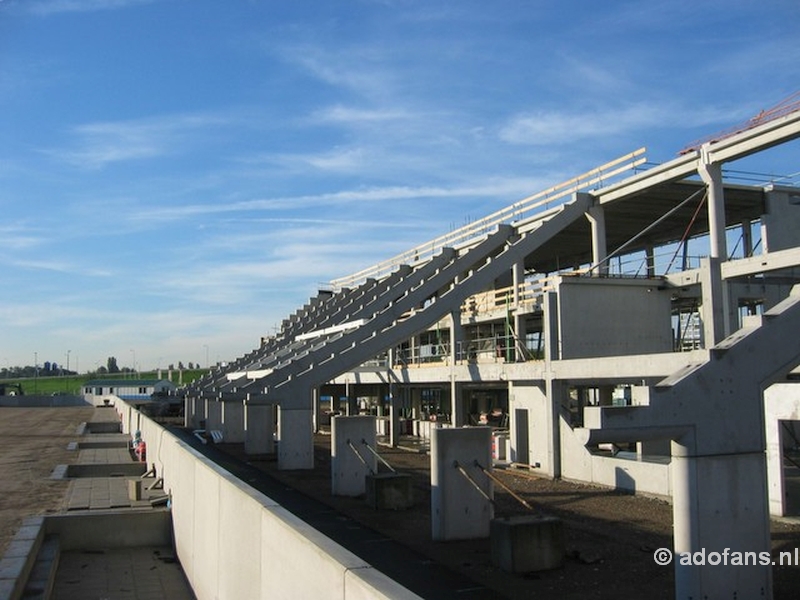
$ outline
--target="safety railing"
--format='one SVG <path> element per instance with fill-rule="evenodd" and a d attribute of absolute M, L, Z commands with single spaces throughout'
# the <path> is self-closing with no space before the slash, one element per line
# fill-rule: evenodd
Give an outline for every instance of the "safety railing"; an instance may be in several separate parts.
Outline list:
<path fill-rule="evenodd" d="M 516 223 L 536 218 L 537 214 L 542 213 L 548 209 L 566 202 L 572 194 L 596 186 L 600 186 L 620 174 L 638 167 L 646 162 L 644 155 L 645 147 L 636 150 L 578 176 L 527 197 L 470 224 L 406 251 L 396 256 L 348 276 L 331 281 L 331 288 L 336 289 L 356 286 L 369 278 L 380 279 L 387 276 L 403 264 L 415 265 L 429 260 L 445 247 L 462 247 L 471 244 L 492 231 L 500 224 Z"/>

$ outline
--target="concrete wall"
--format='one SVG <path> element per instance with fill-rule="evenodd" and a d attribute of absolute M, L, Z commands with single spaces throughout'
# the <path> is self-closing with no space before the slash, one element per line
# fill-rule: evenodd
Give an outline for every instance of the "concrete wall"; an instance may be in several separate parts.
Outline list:
<path fill-rule="evenodd" d="M 671 469 L 670 464 L 593 455 L 583 444 L 580 437 L 576 435 L 563 418 L 560 425 L 562 478 L 566 479 L 652 495 L 667 497 L 672 497 Z"/>
<path fill-rule="evenodd" d="M 800 229 L 800 205 L 797 201 L 797 191 L 784 188 L 776 188 L 766 194 L 766 210 L 761 220 L 763 245 L 762 252 L 771 252 L 796 247 L 798 243 L 798 237 L 797 233 Z"/>
<path fill-rule="evenodd" d="M 338 600 L 395 599 L 410 599 L 418 597 L 300 520 L 268 497 L 247 486 L 176 438 L 155 422 L 137 412 L 120 399 L 115 404 L 126 434 L 139 429 L 148 448 L 148 464 L 155 464 L 159 476 L 164 477 L 164 490 L 172 496 L 171 506 L 176 550 L 182 566 L 198 600 L 236 600 L 244 598 L 334 598 Z"/>
<path fill-rule="evenodd" d="M 528 451 L 526 456 L 522 456 L 516 445 L 514 456 L 516 461 L 534 465 L 538 464 L 542 473 L 552 473 L 554 467 L 552 447 L 554 443 L 549 425 L 550 419 L 548 415 L 551 403 L 541 386 L 534 383 L 518 382 L 513 382 L 510 392 L 510 406 L 511 414 L 515 415 L 514 411 L 518 409 L 526 409 L 528 413 L 527 445 Z M 515 429 L 516 423 L 512 423 L 512 429 Z M 515 436 L 514 443 L 518 444 Z"/>
<path fill-rule="evenodd" d="M 672 351 L 671 303 L 669 290 L 659 290 L 660 285 L 658 281 L 565 277 L 558 280 L 559 350 L 561 359 L 647 354 Z"/>
<path fill-rule="evenodd" d="M 783 449 L 781 429 L 781 421 L 800 421 L 800 383 L 784 383 L 771 386 L 764 393 L 765 423 L 769 513 L 774 516 L 787 516 L 789 512 L 789 500 L 783 460 Z M 793 499 L 793 505 L 797 506 L 797 500 Z"/>

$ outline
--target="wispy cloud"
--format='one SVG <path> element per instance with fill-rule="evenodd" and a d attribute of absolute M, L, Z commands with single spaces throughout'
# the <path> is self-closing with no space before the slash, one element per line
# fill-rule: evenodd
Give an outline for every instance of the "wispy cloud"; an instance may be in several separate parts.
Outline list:
<path fill-rule="evenodd" d="M 196 114 L 166 116 L 135 120 L 88 123 L 74 127 L 71 132 L 76 139 L 72 147 L 48 151 L 51 155 L 76 166 L 91 169 L 98 169 L 112 163 L 150 158 L 167 154 L 179 153 L 189 146 L 187 142 L 190 137 L 226 123 L 227 119 L 219 116 Z"/>
<path fill-rule="evenodd" d="M 401 79 L 397 64 L 391 60 L 391 54 L 386 47 L 378 45 L 361 45 L 326 47 L 320 44 L 289 45 L 280 49 L 279 54 L 287 63 L 297 66 L 303 71 L 326 85 L 356 94 L 360 97 L 375 100 L 390 100 L 400 88 Z"/>
<path fill-rule="evenodd" d="M 62 13 L 89 12 L 120 9 L 128 7 L 153 3 L 158 0 L 48 0 L 30 1 L 23 3 L 24 8 L 31 13 L 40 16 L 48 16 Z"/>
<path fill-rule="evenodd" d="M 230 203 L 198 204 L 190 204 L 175 206 L 146 206 L 138 207 L 125 214 L 122 206 L 122 214 L 117 213 L 117 218 L 140 220 L 178 220 L 200 215 L 270 211 L 324 206 L 331 207 L 360 204 L 377 204 L 392 201 L 403 201 L 425 199 L 436 199 L 496 196 L 516 190 L 523 193 L 523 180 L 516 179 L 511 182 L 483 182 L 474 186 L 454 187 L 420 186 L 405 186 L 367 187 L 336 192 L 309 195 L 262 198 Z M 278 221 L 286 221 L 279 217 Z"/>
<path fill-rule="evenodd" d="M 681 126 L 686 127 L 726 123 L 741 117 L 741 107 L 695 106 L 691 108 L 647 103 L 640 103 L 622 107 L 593 110 L 543 111 L 519 114 L 511 117 L 499 132 L 499 138 L 508 143 L 541 146 L 573 145 L 577 142 L 587 139 L 614 136 L 648 128 L 656 128 Z"/>
<path fill-rule="evenodd" d="M 349 107 L 341 104 L 336 105 L 324 108 L 313 113 L 310 118 L 311 122 L 330 123 L 372 123 L 376 122 L 383 123 L 389 121 L 404 120 L 408 120 L 419 117 L 419 115 L 414 115 L 405 110 L 397 108 L 385 107 L 377 109 Z"/>
<path fill-rule="evenodd" d="M 10 261 L 10 265 L 18 268 L 37 271 L 46 271 L 64 274 L 97 277 L 107 277 L 111 275 L 109 271 L 86 266 L 79 263 L 73 263 L 61 260 L 29 259 L 18 259 Z"/>
<path fill-rule="evenodd" d="M 13 223 L 0 225 L 0 239 L 2 239 L 2 246 L 5 251 L 11 250 L 13 251 L 26 250 L 39 245 L 44 242 L 44 236 L 38 231 L 23 224 Z"/>

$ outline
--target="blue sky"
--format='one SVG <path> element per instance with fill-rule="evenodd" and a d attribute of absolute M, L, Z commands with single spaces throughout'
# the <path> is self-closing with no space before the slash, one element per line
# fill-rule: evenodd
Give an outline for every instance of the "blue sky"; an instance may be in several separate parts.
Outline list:
<path fill-rule="evenodd" d="M 287 2 L 246 0 L 0 0 L 0 367 L 70 360 L 70 369 L 91 370 L 115 355 L 120 365 L 147 369 L 174 363 L 228 361 L 249 351 L 325 282 L 361 269 L 644 145 L 651 162 L 667 161 L 689 142 L 743 121 L 800 90 L 800 4 L 796 0 L 628 2 L 532 0 L 324 0 Z M 774 162 L 744 166 L 781 175 L 800 172 L 800 149 L 797 142 L 769 155 Z"/>

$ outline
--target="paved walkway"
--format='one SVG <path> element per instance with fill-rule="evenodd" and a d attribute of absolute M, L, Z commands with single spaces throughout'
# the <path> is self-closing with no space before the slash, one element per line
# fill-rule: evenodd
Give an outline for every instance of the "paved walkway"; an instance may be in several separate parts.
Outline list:
<path fill-rule="evenodd" d="M 81 552 L 66 552 L 61 554 L 52 600 L 98 599 L 117 600 L 191 600 L 195 597 L 188 588 L 184 575 L 170 548 L 126 548 L 91 553 Z"/>
<path fill-rule="evenodd" d="M 112 409 L 72 408 L 0 408 L 0 450 L 4 451 L 5 460 L 0 461 L 0 473 L 6 489 L 0 486 L 0 507 L 1 543 L 4 550 L 25 516 L 81 511 L 100 511 L 150 508 L 149 497 L 163 495 L 160 489 L 146 490 L 155 480 L 136 476 L 76 477 L 61 479 L 53 475 L 66 476 L 70 468 L 104 469 L 110 473 L 133 466 L 134 462 L 128 448 L 129 436 L 119 433 L 91 433 L 91 428 L 80 427 L 81 423 L 101 423 L 117 418 Z M 99 549 L 61 552 L 51 598 L 62 600 L 85 599 L 131 600 L 194 600 L 194 595 L 171 548 L 165 547 Z M 129 481 L 139 480 L 142 485 L 142 500 L 131 499 Z"/>

